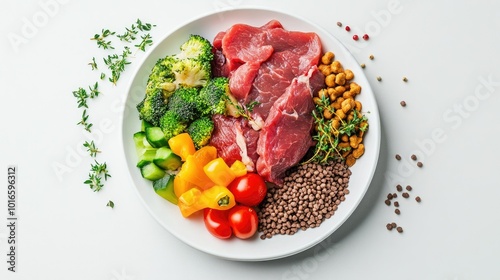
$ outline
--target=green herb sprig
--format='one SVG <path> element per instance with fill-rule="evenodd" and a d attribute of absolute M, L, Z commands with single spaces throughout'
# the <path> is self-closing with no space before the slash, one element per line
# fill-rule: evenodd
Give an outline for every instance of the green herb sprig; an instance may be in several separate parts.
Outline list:
<path fill-rule="evenodd" d="M 105 39 L 111 35 L 115 35 L 115 32 L 113 32 L 108 29 L 102 29 L 101 34 L 96 34 L 90 39 L 96 41 L 98 48 L 109 49 L 113 49 L 115 48 L 111 45 L 111 41 Z"/>
<path fill-rule="evenodd" d="M 78 125 L 82 125 L 86 131 L 91 132 L 91 127 L 92 129 L 93 124 L 88 122 L 89 115 L 88 117 L 86 109 L 84 110 L 83 111 L 81 120 L 76 124 Z"/>
<path fill-rule="evenodd" d="M 86 184 L 95 192 L 97 192 L 101 190 L 104 185 L 102 181 L 103 178 L 106 182 L 108 180 L 107 179 L 111 177 L 107 169 L 107 165 L 105 162 L 101 164 L 95 160 L 95 164 L 91 164 L 91 170 L 89 174 L 89 178 L 83 182 Z"/>
<path fill-rule="evenodd" d="M 314 124 L 316 128 L 316 132 L 312 138 L 316 143 L 313 156 L 304 163 L 312 162 L 325 163 L 331 160 L 342 159 L 342 153 L 350 149 L 350 147 L 342 148 L 338 147 L 338 146 L 343 135 L 351 136 L 358 131 L 366 131 L 368 125 L 366 116 L 361 114 L 357 110 L 353 109 L 353 118 L 347 121 L 341 119 L 339 128 L 337 129 L 332 126 L 332 119 L 325 119 L 322 113 L 325 110 L 331 110 L 330 103 L 330 99 L 325 96 L 321 96 L 312 113 L 314 120 Z"/>
<path fill-rule="evenodd" d="M 83 146 L 87 148 L 87 150 L 89 153 L 91 157 L 96 157 L 97 153 L 100 153 L 100 151 L 95 145 L 94 141 L 92 140 L 91 142 L 85 141 L 83 145 Z"/>

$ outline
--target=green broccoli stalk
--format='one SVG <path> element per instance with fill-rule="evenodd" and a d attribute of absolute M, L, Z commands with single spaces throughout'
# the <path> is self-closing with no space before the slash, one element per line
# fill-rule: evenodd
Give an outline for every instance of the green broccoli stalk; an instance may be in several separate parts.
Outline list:
<path fill-rule="evenodd" d="M 145 98 L 139 103 L 138 103 L 136 107 L 139 112 L 140 119 L 148 122 L 154 126 L 158 126 L 160 122 L 161 117 L 164 115 L 167 110 L 167 100 L 163 94 L 162 90 L 158 89 L 143 97 Z"/>
<path fill-rule="evenodd" d="M 191 122 L 200 115 L 200 114 L 197 108 L 197 99 L 199 94 L 198 89 L 194 88 L 180 87 L 174 92 L 170 98 L 167 106 L 167 110 L 174 112 L 179 118 L 182 122 L 187 123 Z"/>
<path fill-rule="evenodd" d="M 167 141 L 171 138 L 185 131 L 187 127 L 187 124 L 181 121 L 180 117 L 172 111 L 166 111 L 164 115 L 161 117 L 159 125 L 163 132 Z"/>
<path fill-rule="evenodd" d="M 210 140 L 212 133 L 214 129 L 214 124 L 211 118 L 205 116 L 200 118 L 193 121 L 187 128 L 187 132 L 191 137 L 193 141 L 196 148 L 198 149 L 208 144 Z"/>

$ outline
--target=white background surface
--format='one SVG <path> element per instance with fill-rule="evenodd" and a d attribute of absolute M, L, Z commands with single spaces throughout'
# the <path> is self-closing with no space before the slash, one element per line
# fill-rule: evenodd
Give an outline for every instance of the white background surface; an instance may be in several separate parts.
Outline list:
<path fill-rule="evenodd" d="M 389 1 L 246 1 L 242 0 L 178 1 L 174 4 L 161 1 L 60 1 L 41 0 L 37 1 L 2 1 L 0 13 L 0 162 L 0 183 L 0 274 L 0 279 L 173 279 L 225 279 L 500 279 L 500 217 L 498 172 L 500 151 L 497 146 L 499 133 L 500 77 L 500 3 L 496 1 L 465 2 L 447 1 Z M 365 73 L 371 82 L 381 112 L 382 142 L 380 158 L 373 182 L 360 206 L 343 226 L 318 246 L 292 257 L 274 261 L 249 263 L 221 260 L 197 251 L 180 242 L 160 226 L 146 211 L 129 181 L 120 142 L 120 102 L 124 99 L 130 75 L 143 54 L 139 52 L 116 87 L 102 86 L 103 95 L 90 104 L 95 134 L 88 136 L 76 125 L 82 115 L 71 92 L 79 87 L 90 85 L 98 78 L 87 64 L 94 57 L 102 57 L 102 53 L 88 39 L 103 28 L 119 30 L 138 19 L 157 24 L 151 33 L 157 40 L 191 19 L 225 8 L 240 8 L 245 6 L 269 7 L 301 16 L 327 29 L 347 46 L 360 63 L 366 63 Z M 18 165 L 18 244 L 16 273 L 7 272 L 7 196 L 6 169 L 9 164 Z M 81 143 L 93 138 L 102 152 L 97 159 L 107 162 L 112 176 L 101 192 L 94 193 L 84 184 L 91 161 L 90 157 L 80 155 Z M 395 191 L 396 184 L 413 185 L 410 200 L 400 200 L 402 214 L 398 216 L 384 202 L 387 193 Z M 404 227 L 404 234 L 386 231 L 385 225 L 393 221 Z M 351 37 L 354 33 L 371 35 L 371 40 L 354 42 Z M 417 154 L 425 167 L 417 168 L 409 158 L 411 154 Z M 349 33 L 336 26 L 338 20 L 354 29 Z M 115 209 L 105 207 L 109 199 L 115 201 Z M 22 37 L 22 43 L 14 44 L 11 37 Z M 423 198 L 419 205 L 413 199 L 417 194 Z M 57 172 L 55 166 L 65 166 L 64 172 Z M 404 159 L 399 162 L 393 158 L 399 153 Z M 408 105 L 404 108 L 398 104 L 403 99 Z M 401 82 L 403 76 L 408 76 L 408 83 Z M 36 24 L 30 31 L 28 24 Z"/>

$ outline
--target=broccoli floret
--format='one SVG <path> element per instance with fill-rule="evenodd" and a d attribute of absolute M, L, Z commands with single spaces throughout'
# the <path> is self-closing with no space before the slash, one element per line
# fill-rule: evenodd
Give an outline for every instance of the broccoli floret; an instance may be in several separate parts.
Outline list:
<path fill-rule="evenodd" d="M 140 120 L 144 120 L 150 123 L 154 126 L 158 126 L 160 122 L 161 117 L 164 115 L 167 110 L 167 100 L 163 94 L 162 90 L 158 89 L 148 95 L 145 95 L 144 99 L 139 103 L 138 103 L 136 107 L 139 113 Z"/>
<path fill-rule="evenodd" d="M 187 127 L 187 124 L 181 121 L 178 115 L 176 114 L 172 111 L 166 111 L 164 115 L 161 117 L 159 125 L 165 135 L 165 137 L 167 141 L 171 138 L 185 131 Z"/>
<path fill-rule="evenodd" d="M 197 104 L 197 99 L 199 95 L 199 91 L 197 88 L 179 87 L 172 95 L 169 99 L 167 107 L 168 111 L 172 111 L 179 117 L 182 122 L 187 123 L 193 120 L 200 115 Z"/>
<path fill-rule="evenodd" d="M 181 52 L 175 56 L 180 59 L 195 59 L 207 62 L 211 62 L 214 56 L 212 50 L 213 48 L 210 42 L 206 39 L 199 35 L 190 35 L 189 39 L 184 43 L 180 47 Z"/>
<path fill-rule="evenodd" d="M 175 75 L 172 70 L 175 63 L 177 63 L 177 59 L 173 56 L 165 56 L 167 57 L 158 60 L 152 70 L 149 76 L 146 89 L 146 95 L 150 94 L 158 89 L 162 89 L 166 99 L 176 89 L 175 80 Z"/>
<path fill-rule="evenodd" d="M 225 77 L 217 77 L 210 80 L 205 87 L 200 90 L 200 95 L 198 103 L 199 109 L 203 114 L 207 115 L 218 114 L 225 114 L 226 110 L 226 103 L 230 95 L 229 83 L 229 79 Z"/>
<path fill-rule="evenodd" d="M 212 133 L 214 129 L 214 124 L 211 118 L 207 117 L 202 117 L 195 120 L 188 126 L 187 131 L 191 137 L 193 141 L 196 148 L 198 149 L 208 144 Z"/>
<path fill-rule="evenodd" d="M 174 74 L 174 79 L 176 84 L 180 86 L 191 87 L 201 87 L 205 85 L 211 77 L 211 62 L 207 61 L 188 58 L 187 59 L 179 60 L 173 65 L 172 70 Z"/>

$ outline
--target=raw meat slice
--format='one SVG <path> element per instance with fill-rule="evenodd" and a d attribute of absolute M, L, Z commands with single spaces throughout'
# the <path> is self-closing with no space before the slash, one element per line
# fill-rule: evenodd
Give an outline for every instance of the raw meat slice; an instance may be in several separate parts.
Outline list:
<path fill-rule="evenodd" d="M 267 61 L 263 62 L 255 78 L 251 89 L 246 99 L 241 101 L 245 103 L 253 101 L 259 102 L 259 105 L 254 108 L 253 115 L 255 119 L 257 114 L 263 119 L 267 118 L 270 108 L 274 103 L 285 91 L 295 77 L 306 74 L 310 69 L 318 64 L 322 50 L 321 43 L 317 34 L 288 31 L 281 29 L 273 29 L 269 31 L 269 39 L 272 43 L 275 52 Z"/>
<path fill-rule="evenodd" d="M 214 122 L 215 129 L 214 130 L 209 144 L 215 147 L 219 156 L 229 165 L 231 165 L 237 160 L 242 161 L 246 166 L 248 171 L 255 171 L 255 162 L 258 156 L 256 152 L 256 145 L 259 134 L 259 132 L 253 130 L 246 125 L 244 119 L 229 117 L 221 115 L 214 115 L 212 118 Z M 246 143 L 250 140 L 250 144 Z"/>
<path fill-rule="evenodd" d="M 274 50 L 272 46 L 266 43 L 266 33 L 260 28 L 251 26 L 244 24 L 235 24 L 227 31 L 222 39 L 222 50 L 226 58 L 226 62 L 229 66 L 229 70 L 233 70 L 243 63 L 251 62 L 259 64 L 268 59 L 272 54 Z"/>
<path fill-rule="evenodd" d="M 263 128 L 260 133 L 257 145 L 257 152 L 259 155 L 256 165 L 257 172 L 267 181 L 278 185 L 282 185 L 286 170 L 295 165 L 303 158 L 307 151 L 313 144 L 311 133 L 314 121 L 311 113 L 315 106 L 312 100 L 312 91 L 309 83 L 311 72 L 308 77 L 306 74 L 294 79 L 284 94 L 280 96 L 272 106 Z"/>
<path fill-rule="evenodd" d="M 229 75 L 229 86 L 232 94 L 236 99 L 240 100 L 245 99 L 252 86 L 253 81 L 260 67 L 260 63 L 249 62 L 242 65 L 233 71 Z"/>

